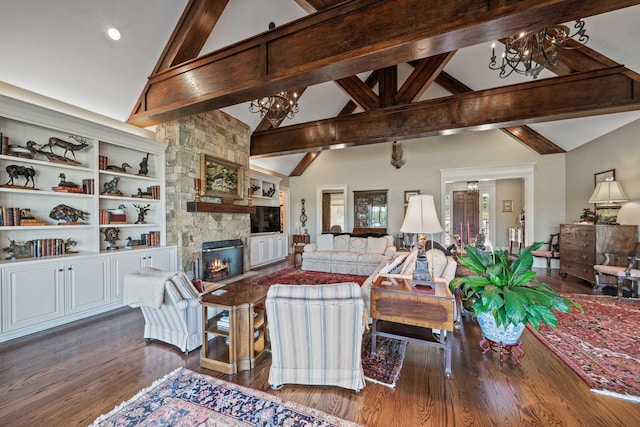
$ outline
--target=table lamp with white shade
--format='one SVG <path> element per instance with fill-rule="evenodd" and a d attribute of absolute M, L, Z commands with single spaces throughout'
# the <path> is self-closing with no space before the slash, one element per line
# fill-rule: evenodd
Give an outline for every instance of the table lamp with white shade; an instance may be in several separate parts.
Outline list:
<path fill-rule="evenodd" d="M 433 248 L 433 234 L 442 232 L 443 228 L 439 222 L 432 195 L 413 195 L 409 200 L 405 217 L 402 225 L 400 231 L 404 233 L 417 233 L 419 242 L 426 239 L 425 233 L 431 234 L 432 250 Z M 414 276 L 414 283 L 422 281 L 429 281 L 433 279 L 433 274 L 429 270 L 429 264 L 426 259 L 425 250 L 424 245 L 419 245 Z"/>

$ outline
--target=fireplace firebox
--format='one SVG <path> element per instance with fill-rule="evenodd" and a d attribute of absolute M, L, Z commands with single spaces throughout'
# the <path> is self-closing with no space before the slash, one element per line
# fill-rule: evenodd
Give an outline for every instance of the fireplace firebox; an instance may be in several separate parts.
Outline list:
<path fill-rule="evenodd" d="M 202 277 L 204 281 L 213 282 L 239 275 L 243 273 L 243 245 L 240 239 L 228 240 L 207 242 L 203 242 L 202 247 Z"/>

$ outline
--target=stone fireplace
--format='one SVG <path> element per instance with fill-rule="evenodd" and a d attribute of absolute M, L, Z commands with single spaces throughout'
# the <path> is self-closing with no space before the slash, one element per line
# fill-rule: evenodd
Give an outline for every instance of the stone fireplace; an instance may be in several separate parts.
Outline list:
<path fill-rule="evenodd" d="M 222 112 L 217 110 L 159 124 L 156 128 L 156 140 L 167 143 L 165 173 L 167 206 L 166 213 L 167 245 L 176 245 L 178 249 L 178 266 L 186 272 L 192 272 L 195 264 L 199 261 L 204 269 L 202 246 L 204 242 L 239 240 L 244 247 L 248 247 L 250 232 L 249 213 L 223 213 L 187 212 L 187 202 L 195 200 L 194 179 L 200 177 L 200 154 L 207 154 L 243 166 L 245 175 L 243 181 L 246 187 L 249 182 L 249 165 L 250 131 L 249 126 Z M 242 269 L 249 269 L 249 250 L 244 250 L 242 256 Z M 234 202 L 240 204 L 248 204 L 246 188 L 244 199 Z M 202 202 L 213 202 L 216 200 L 202 197 Z"/>

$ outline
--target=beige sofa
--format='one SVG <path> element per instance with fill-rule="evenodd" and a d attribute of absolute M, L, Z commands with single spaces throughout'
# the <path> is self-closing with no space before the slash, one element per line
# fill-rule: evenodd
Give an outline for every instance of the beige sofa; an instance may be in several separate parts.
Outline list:
<path fill-rule="evenodd" d="M 316 243 L 306 244 L 303 253 L 302 270 L 369 276 L 382 262 L 386 262 L 394 258 L 397 252 L 393 236 L 389 235 L 378 237 L 359 237 L 346 234 L 339 235 L 327 234 L 318 235 Z"/>

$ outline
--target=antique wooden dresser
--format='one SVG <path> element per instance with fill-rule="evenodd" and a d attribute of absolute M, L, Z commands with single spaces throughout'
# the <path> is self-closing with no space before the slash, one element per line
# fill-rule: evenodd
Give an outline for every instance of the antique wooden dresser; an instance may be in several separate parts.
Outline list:
<path fill-rule="evenodd" d="M 563 277 L 568 274 L 585 280 L 595 285 L 595 279 L 593 265 L 600 264 L 604 261 L 603 253 L 632 254 L 635 250 L 638 234 L 638 227 L 634 225 L 619 225 L 599 224 L 595 225 L 585 224 L 561 224 L 560 229 L 560 273 Z"/>

